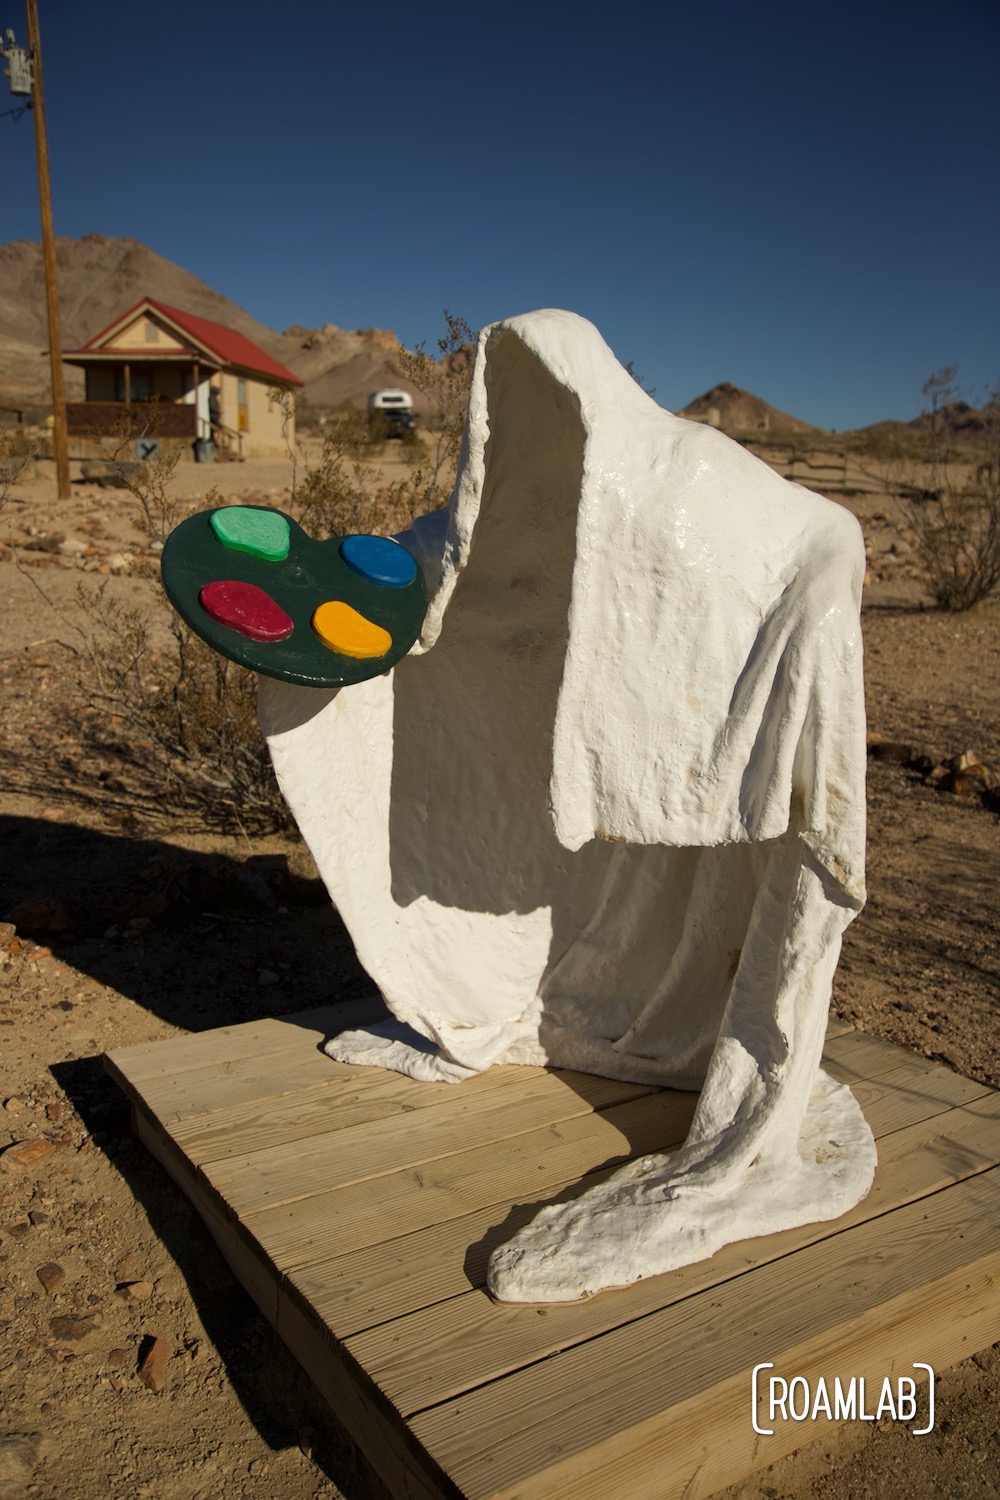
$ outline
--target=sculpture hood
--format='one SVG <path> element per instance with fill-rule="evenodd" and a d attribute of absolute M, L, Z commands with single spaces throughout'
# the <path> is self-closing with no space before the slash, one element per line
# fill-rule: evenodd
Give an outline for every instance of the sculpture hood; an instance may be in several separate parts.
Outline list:
<path fill-rule="evenodd" d="M 632 843 L 706 846 L 780 836 L 797 805 L 801 830 L 855 909 L 863 904 L 865 735 L 861 685 L 860 596 L 866 561 L 860 528 L 848 511 L 788 482 L 721 433 L 670 414 L 655 403 L 618 362 L 593 325 L 572 313 L 546 310 L 494 323 L 480 334 L 465 442 L 434 592 L 418 650 L 433 646 L 474 542 L 486 495 L 496 504 L 499 490 L 486 477 L 494 453 L 512 469 L 507 484 L 523 485 L 539 470 L 540 448 L 557 449 L 579 468 L 579 500 L 574 517 L 553 517 L 546 494 L 537 495 L 537 515 L 522 518 L 538 538 L 541 559 L 552 553 L 554 524 L 572 527 L 574 554 L 564 637 L 565 656 L 553 731 L 550 796 L 559 842 L 574 850 L 595 836 Z M 496 367 L 515 365 L 520 384 L 559 387 L 561 431 L 534 425 L 509 427 L 509 381 Z"/>

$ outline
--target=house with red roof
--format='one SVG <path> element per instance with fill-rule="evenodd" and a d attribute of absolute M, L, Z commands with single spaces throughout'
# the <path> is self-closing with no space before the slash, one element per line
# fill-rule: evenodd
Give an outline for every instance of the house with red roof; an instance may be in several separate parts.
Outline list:
<path fill-rule="evenodd" d="M 138 445 L 157 442 L 161 452 L 177 448 L 198 459 L 284 456 L 294 433 L 294 415 L 283 396 L 303 381 L 239 331 L 145 297 L 77 350 L 64 350 L 62 358 L 85 371 L 85 401 L 66 404 L 68 431 L 78 458 L 99 454 L 101 436 L 133 437 Z"/>

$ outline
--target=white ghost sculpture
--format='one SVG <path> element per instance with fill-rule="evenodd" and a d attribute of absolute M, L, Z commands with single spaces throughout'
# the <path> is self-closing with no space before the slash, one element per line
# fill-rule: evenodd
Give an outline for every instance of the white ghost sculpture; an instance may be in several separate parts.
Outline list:
<path fill-rule="evenodd" d="M 563 311 L 540 311 L 488 326 L 480 338 L 459 475 L 451 504 L 401 537 L 424 567 L 432 597 L 421 641 L 390 673 L 337 692 L 261 679 L 260 713 L 279 781 L 360 955 L 396 1020 L 332 1039 L 330 1055 L 435 1081 L 458 1080 L 497 1063 L 543 1064 L 702 1092 L 684 1147 L 633 1162 L 571 1203 L 546 1207 L 491 1259 L 488 1286 L 503 1301 L 566 1301 L 701 1260 L 729 1242 L 843 1214 L 870 1188 L 875 1143 L 853 1095 L 819 1069 L 830 993 L 843 931 L 863 904 L 865 746 L 859 617 L 864 551 L 857 522 L 842 508 L 783 480 L 726 436 L 663 411 L 635 383 L 587 321 Z"/>

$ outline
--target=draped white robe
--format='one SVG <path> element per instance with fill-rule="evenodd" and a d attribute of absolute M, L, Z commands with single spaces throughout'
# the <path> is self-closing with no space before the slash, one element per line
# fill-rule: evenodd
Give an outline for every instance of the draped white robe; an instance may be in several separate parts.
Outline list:
<path fill-rule="evenodd" d="M 664 412 L 636 385 L 589 323 L 567 312 L 543 311 L 495 323 L 481 334 L 460 471 L 451 505 L 402 536 L 426 570 L 432 598 L 420 643 L 389 674 L 337 693 L 262 680 L 261 716 L 280 783 L 356 947 L 396 1021 L 334 1038 L 327 1049 L 341 1060 L 388 1066 L 427 1080 L 458 1080 L 498 1062 L 541 1063 L 702 1092 L 688 1139 L 679 1151 L 636 1161 L 570 1204 L 546 1208 L 491 1259 L 490 1289 L 503 1300 L 570 1299 L 699 1260 L 731 1241 L 841 1215 L 868 1191 L 875 1165 L 874 1140 L 852 1095 L 819 1069 L 827 1011 L 843 931 L 863 904 L 865 750 L 859 612 L 864 553 L 858 525 L 844 509 L 785 481 L 727 437 Z"/>

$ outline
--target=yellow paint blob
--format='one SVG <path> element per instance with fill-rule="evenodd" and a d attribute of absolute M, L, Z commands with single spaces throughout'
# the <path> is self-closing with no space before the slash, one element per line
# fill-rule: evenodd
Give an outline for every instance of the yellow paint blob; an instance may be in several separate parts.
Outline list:
<path fill-rule="evenodd" d="M 317 608 L 312 618 L 313 629 L 324 644 L 340 654 L 356 658 L 372 658 L 384 655 L 392 645 L 391 635 L 386 630 L 369 620 L 343 601 L 327 601 Z"/>

